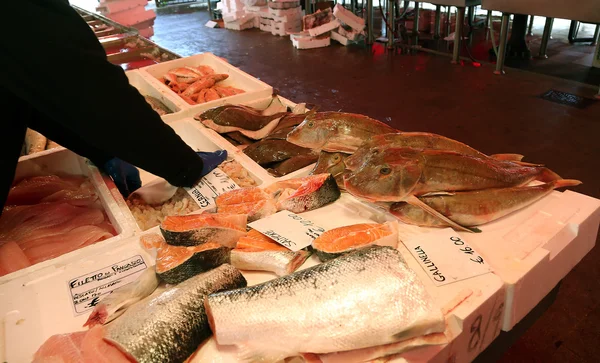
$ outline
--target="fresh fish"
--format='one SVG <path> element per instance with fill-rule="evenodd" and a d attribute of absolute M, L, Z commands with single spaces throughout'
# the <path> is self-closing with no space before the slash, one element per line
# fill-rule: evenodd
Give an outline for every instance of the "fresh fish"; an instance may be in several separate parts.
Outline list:
<path fill-rule="evenodd" d="M 310 112 L 306 115 L 306 119 L 293 131 L 288 136 L 287 141 L 303 147 L 332 152 L 336 152 L 353 153 L 366 140 L 376 135 L 396 132 L 395 129 L 381 122 L 363 115 L 337 112 L 322 112 L 318 113 Z"/>
<path fill-rule="evenodd" d="M 401 148 L 390 148 L 382 151 L 376 159 L 372 159 L 370 163 L 363 164 L 360 168 L 345 176 L 344 181 L 346 190 L 355 196 L 373 201 L 395 202 L 405 201 L 409 195 L 419 196 L 430 192 L 447 191 L 464 191 L 519 186 L 524 185 L 533 180 L 548 181 L 560 179 L 559 176 L 544 167 L 530 166 L 514 166 L 509 168 L 505 167 L 505 162 L 488 158 L 484 159 L 448 151 L 432 150 L 420 150 Z"/>
<path fill-rule="evenodd" d="M 284 161 L 274 164 L 269 171 L 274 175 L 280 177 L 296 171 L 310 165 L 314 163 L 318 160 L 318 155 L 311 153 L 304 155 L 298 155 L 290 158 Z"/>
<path fill-rule="evenodd" d="M 383 224 L 371 223 L 358 224 L 341 227 L 326 231 L 320 236 L 313 241 L 312 246 L 321 261 L 327 261 L 340 256 L 356 249 L 371 245 L 388 246 L 396 248 L 398 244 L 398 225 L 394 222 L 387 222 Z"/>
<path fill-rule="evenodd" d="M 193 354 L 185 363 L 239 363 L 238 357 L 239 351 L 233 346 L 221 346 L 217 344 L 215 340 L 211 337 L 201 344 Z"/>
<path fill-rule="evenodd" d="M 144 97 L 146 101 L 152 108 L 152 109 L 160 115 L 165 115 L 173 112 L 157 98 L 151 96 L 145 95 Z"/>
<path fill-rule="evenodd" d="M 61 177 L 54 175 L 47 175 L 45 176 L 36 176 L 23 179 L 13 185 L 10 189 L 6 201 L 6 205 L 27 205 L 39 203 L 45 198 L 50 196 L 54 193 L 68 191 L 78 191 L 86 181 L 88 179 L 81 177 Z M 89 194 L 89 190 L 88 183 L 82 193 L 86 195 Z"/>
<path fill-rule="evenodd" d="M 466 155 L 476 156 L 482 158 L 487 158 L 488 156 L 460 142 L 437 134 L 422 132 L 398 132 L 394 133 L 377 135 L 364 142 L 353 155 L 349 156 L 346 161 L 346 167 L 351 170 L 355 170 L 364 163 L 369 161 L 371 157 L 380 153 L 383 149 L 392 148 L 404 148 L 427 149 L 452 151 Z M 501 154 L 503 158 L 511 158 L 520 161 L 523 156 L 514 154 Z"/>
<path fill-rule="evenodd" d="M 160 283 L 154 267 L 150 267 L 143 272 L 135 281 L 119 288 L 113 291 L 96 305 L 83 327 L 89 326 L 90 328 L 96 325 L 103 325 L 108 323 L 120 316 L 131 306 L 154 292 Z"/>
<path fill-rule="evenodd" d="M 271 133 L 263 138 L 262 140 L 270 140 L 274 139 L 279 140 L 286 140 L 287 136 L 290 132 L 294 130 L 295 126 L 291 126 L 291 127 L 282 128 L 278 130 L 275 130 Z"/>
<path fill-rule="evenodd" d="M 13 241 L 9 241 L 5 242 L 0 242 L 0 277 L 5 275 L 22 269 L 31 266 L 31 263 L 27 257 L 17 243 Z"/>
<path fill-rule="evenodd" d="M 25 139 L 25 147 L 27 155 L 39 152 L 45 150 L 46 145 L 47 141 L 46 137 L 34 130 L 28 128 L 26 132 Z"/>
<path fill-rule="evenodd" d="M 272 163 L 286 160 L 295 156 L 302 155 L 313 154 L 312 150 L 295 145 L 284 140 L 270 139 L 272 140 L 262 140 L 251 145 L 250 145 L 242 151 L 249 157 L 260 165 L 263 166 Z"/>
<path fill-rule="evenodd" d="M 368 246 L 316 266 L 254 286 L 209 295 L 205 301 L 206 310 L 217 343 L 221 345 L 234 345 L 243 349 L 241 359 L 259 361 L 275 361 L 304 353 L 328 353 L 388 344 L 426 334 L 444 331 L 445 324 L 441 309 L 435 305 L 422 283 L 413 271 L 408 268 L 399 252 L 392 247 Z"/>
<path fill-rule="evenodd" d="M 104 338 L 106 333 L 104 326 L 96 326 L 88 331 L 85 331 L 51 336 L 35 353 L 33 359 L 33 363 L 67 362 L 90 363 L 129 363 L 132 361 L 116 347 L 110 343 L 106 342 Z"/>
<path fill-rule="evenodd" d="M 210 110 L 194 117 L 207 127 L 219 133 L 225 133 L 238 131 L 250 138 L 257 140 L 261 139 L 273 131 L 282 117 L 288 114 L 287 112 L 281 112 L 267 116 L 259 114 L 242 107 L 227 107 L 222 109 L 218 112 L 214 110 Z"/>
<path fill-rule="evenodd" d="M 249 145 L 255 142 L 255 140 L 253 140 L 247 137 L 240 132 L 238 131 L 233 131 L 235 132 L 230 132 L 222 135 L 230 138 L 234 140 L 237 144 L 244 145 Z"/>
<path fill-rule="evenodd" d="M 170 284 L 177 284 L 201 273 L 230 262 L 230 249 L 217 242 L 208 242 L 198 246 L 188 247 L 171 246 L 171 245 L 164 243 L 157 248 L 156 267 L 156 273 L 160 279 Z"/>
<path fill-rule="evenodd" d="M 346 167 L 345 162 L 348 158 L 348 154 L 337 152 L 333 153 L 321 151 L 319 158 L 315 167 L 311 172 L 311 174 L 315 174 L 330 173 L 335 177 L 341 174 L 345 171 Z"/>
<path fill-rule="evenodd" d="M 458 224 L 464 226 L 478 226 L 498 219 L 532 204 L 552 192 L 554 189 L 578 185 L 582 183 L 577 180 L 562 179 L 540 185 L 520 187 L 493 189 L 487 189 L 475 191 L 434 194 L 418 197 L 423 202 Z M 405 223 L 431 227 L 447 227 L 447 224 L 420 208 L 406 203 L 393 203 L 390 208 L 390 212 Z"/>
<path fill-rule="evenodd" d="M 202 89 L 209 88 L 215 85 L 215 83 L 222 81 L 228 78 L 230 76 L 227 74 L 212 74 L 201 78 L 187 87 L 183 92 L 182 95 L 189 97 L 196 93 L 200 92 Z"/>
<path fill-rule="evenodd" d="M 160 363 L 182 362 L 191 355 L 202 342 L 210 336 L 211 332 L 203 304 L 205 297 L 209 294 L 217 292 L 246 286 L 246 281 L 239 271 L 230 265 L 223 265 L 215 269 L 189 279 L 158 294 L 151 295 L 128 309 L 123 315 L 108 326 L 105 339 L 116 345 L 139 363 L 162 362 Z"/>
<path fill-rule="evenodd" d="M 167 216 L 159 227 L 167 243 L 174 246 L 196 246 L 206 243 L 217 242 L 226 247 L 233 248 L 237 240 L 246 233 L 247 215 L 243 214 L 227 214 L 223 213 L 213 214 L 206 213 L 183 216 Z"/>
<path fill-rule="evenodd" d="M 299 178 L 290 179 L 274 183 L 264 190 L 277 198 L 277 206 L 278 210 L 287 210 L 296 213 L 300 213 L 316 209 L 333 202 L 337 200 L 341 194 L 333 177 L 329 174 L 320 174 Z"/>
<path fill-rule="evenodd" d="M 281 276 L 289 274 L 295 271 L 310 255 L 309 251 L 302 250 L 295 252 L 288 249 L 280 245 L 270 238 L 254 230 L 250 230 L 247 236 L 240 238 L 235 249 L 231 251 L 231 264 L 235 267 L 242 270 L 269 271 Z"/>
<path fill-rule="evenodd" d="M 251 187 L 249 188 L 243 188 L 235 190 L 219 195 L 215 200 L 218 213 L 229 213 L 246 214 L 248 222 L 252 222 L 277 212 L 277 207 L 272 197 L 261 189 L 257 187 Z"/>
<path fill-rule="evenodd" d="M 282 118 L 277 126 L 273 131 L 273 133 L 279 132 L 280 131 L 284 129 L 292 129 L 294 128 L 303 122 L 306 116 L 305 114 L 288 114 Z"/>

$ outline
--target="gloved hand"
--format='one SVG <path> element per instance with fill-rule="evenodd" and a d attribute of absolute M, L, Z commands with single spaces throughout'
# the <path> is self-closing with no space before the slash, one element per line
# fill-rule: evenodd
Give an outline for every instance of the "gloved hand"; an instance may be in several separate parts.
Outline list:
<path fill-rule="evenodd" d="M 205 176 L 219 165 L 226 160 L 228 154 L 226 150 L 218 150 L 214 152 L 197 152 L 197 154 L 203 161 L 203 168 L 200 176 Z"/>
<path fill-rule="evenodd" d="M 104 164 L 103 169 L 113 180 L 115 184 L 123 196 L 126 198 L 142 185 L 140 177 L 139 170 L 134 166 L 117 158 L 113 158 Z"/>

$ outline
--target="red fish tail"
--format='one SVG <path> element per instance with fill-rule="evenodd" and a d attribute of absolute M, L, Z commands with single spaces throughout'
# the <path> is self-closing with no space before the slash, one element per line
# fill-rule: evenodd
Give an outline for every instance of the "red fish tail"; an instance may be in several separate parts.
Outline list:
<path fill-rule="evenodd" d="M 551 182 L 553 189 L 576 186 L 582 184 L 582 182 L 578 180 L 568 179 L 559 179 L 561 180 L 556 180 Z"/>
<path fill-rule="evenodd" d="M 549 169 L 545 167 L 544 167 L 542 168 L 541 168 L 540 172 L 536 179 L 537 180 L 541 181 L 546 183 L 563 179 L 559 175 Z"/>

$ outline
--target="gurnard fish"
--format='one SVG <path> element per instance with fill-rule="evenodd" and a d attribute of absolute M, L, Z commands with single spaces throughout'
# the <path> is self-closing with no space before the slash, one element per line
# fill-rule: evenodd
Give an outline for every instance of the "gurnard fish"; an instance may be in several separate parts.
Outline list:
<path fill-rule="evenodd" d="M 346 159 L 345 163 L 347 169 L 354 170 L 370 160 L 374 156 L 380 153 L 383 149 L 392 148 L 406 148 L 425 149 L 453 151 L 461 154 L 474 156 L 482 158 L 487 158 L 488 156 L 460 142 L 437 134 L 422 132 L 398 132 L 394 133 L 377 135 L 364 142 L 354 153 Z M 522 155 L 514 154 L 499 154 L 490 156 L 497 159 L 519 161 L 524 157 Z"/>
<path fill-rule="evenodd" d="M 327 261 L 340 256 L 356 249 L 371 245 L 388 246 L 396 248 L 398 243 L 398 224 L 394 222 L 387 222 L 383 224 L 371 223 L 367 223 L 345 226 L 329 230 L 325 232 L 313 241 L 312 246 L 321 261 Z"/>
<path fill-rule="evenodd" d="M 488 158 L 484 159 L 449 151 L 433 150 L 419 150 L 403 148 L 390 148 L 384 150 L 374 159 L 370 163 L 364 164 L 358 169 L 344 176 L 344 182 L 346 190 L 355 196 L 373 201 L 384 202 L 392 202 L 405 201 L 409 195 L 419 196 L 427 193 L 443 191 L 451 192 L 520 186 L 535 180 L 547 182 L 562 179 L 547 168 L 539 166 L 516 166 L 506 167 L 505 162 Z"/>
<path fill-rule="evenodd" d="M 581 182 L 577 180 L 562 179 L 540 185 L 520 187 L 489 189 L 465 192 L 441 193 L 419 197 L 420 200 L 459 225 L 466 226 L 478 226 L 498 219 L 534 203 L 550 193 L 555 189 L 559 188 L 579 185 Z M 390 208 L 390 212 L 405 223 L 431 227 L 448 227 L 447 223 L 426 212 L 419 207 L 404 203 L 393 203 Z"/>
<path fill-rule="evenodd" d="M 281 118 L 289 113 L 285 112 L 280 112 L 270 115 L 266 115 L 258 114 L 243 107 L 227 107 L 218 112 L 212 111 L 203 113 L 194 117 L 207 127 L 219 133 L 225 133 L 237 131 L 250 138 L 256 140 L 260 140 L 273 131 L 277 126 Z"/>
<path fill-rule="evenodd" d="M 94 309 L 83 326 L 92 327 L 96 325 L 103 325 L 108 323 L 120 316 L 131 306 L 154 292 L 159 284 L 159 280 L 156 274 L 154 266 L 148 268 L 133 282 L 117 289 L 101 300 L 100 302 Z"/>
<path fill-rule="evenodd" d="M 234 345 L 241 348 L 240 360 L 272 362 L 304 353 L 329 353 L 364 348 L 391 343 L 445 330 L 445 323 L 441 309 L 437 307 L 416 274 L 408 268 L 399 252 L 392 247 L 368 246 L 319 265 L 251 287 L 211 294 L 205 300 L 206 311 L 217 343 L 221 345 Z"/>
<path fill-rule="evenodd" d="M 344 191 L 344 184 L 343 180 L 344 174 L 348 172 L 346 169 L 345 161 L 349 155 L 348 154 L 339 152 L 333 153 L 322 151 L 321 152 L 314 168 L 310 173 L 311 175 L 323 173 L 330 173 L 334 177 L 339 189 Z"/>
<path fill-rule="evenodd" d="M 246 281 L 239 271 L 230 265 L 222 265 L 217 268 L 189 279 L 158 294 L 153 294 L 132 306 L 120 317 L 107 326 L 105 339 L 118 347 L 129 356 L 139 363 L 162 362 L 160 363 L 182 362 L 190 356 L 204 340 L 210 337 L 211 332 L 203 303 L 206 296 L 212 293 L 246 286 Z"/>
<path fill-rule="evenodd" d="M 231 250 L 231 264 L 235 267 L 242 270 L 267 271 L 275 273 L 279 276 L 283 276 L 294 272 L 297 268 L 303 264 L 310 255 L 310 251 L 302 250 L 295 252 L 284 247 L 268 237 L 255 230 L 250 230 L 247 236 L 240 238 L 235 249 Z"/>
<path fill-rule="evenodd" d="M 316 209 L 335 201 L 342 195 L 333 177 L 329 174 L 319 174 L 310 176 L 285 180 L 274 183 L 265 189 L 266 192 L 272 195 L 277 202 L 277 210 L 287 210 L 296 213 L 300 213 Z"/>
<path fill-rule="evenodd" d="M 305 120 L 288 135 L 287 141 L 306 148 L 331 152 L 338 152 L 351 153 L 355 152 L 364 141 L 376 135 L 396 132 L 397 130 L 381 122 L 363 115 L 338 112 L 322 112 L 316 113 L 311 111 L 306 116 Z"/>

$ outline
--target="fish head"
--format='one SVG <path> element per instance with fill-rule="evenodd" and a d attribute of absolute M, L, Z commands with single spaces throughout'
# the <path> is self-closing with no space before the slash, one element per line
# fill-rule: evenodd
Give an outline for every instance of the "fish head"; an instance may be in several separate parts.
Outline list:
<path fill-rule="evenodd" d="M 228 108 L 228 105 L 223 105 L 213 108 L 212 108 L 201 113 L 195 117 L 198 120 L 211 120 L 215 119 L 218 115 L 226 109 Z"/>
<path fill-rule="evenodd" d="M 344 176 L 344 185 L 346 190 L 350 193 L 358 197 L 372 201 L 379 202 L 395 202 L 404 200 L 414 189 L 421 178 L 422 170 L 422 164 L 420 158 L 409 157 L 405 157 L 397 155 L 385 155 L 385 150 L 382 157 L 374 159 L 364 163 L 361 167 L 356 170 L 352 171 Z"/>
<path fill-rule="evenodd" d="M 353 154 L 346 159 L 345 164 L 347 169 L 351 170 L 355 170 L 359 168 L 366 163 L 368 163 L 375 159 L 377 159 L 381 153 L 389 147 L 388 145 L 384 144 L 376 144 L 369 142 L 364 144 Z"/>
<path fill-rule="evenodd" d="M 316 174 L 329 173 L 335 176 L 343 172 L 345 168 L 344 159 L 346 158 L 346 154 L 337 152 L 333 153 L 322 151 L 320 155 L 316 165 L 311 174 Z"/>
<path fill-rule="evenodd" d="M 287 141 L 300 146 L 317 150 L 321 150 L 334 133 L 334 126 L 331 121 L 317 119 L 310 113 L 300 125 L 299 125 L 291 132 L 287 136 Z"/>

